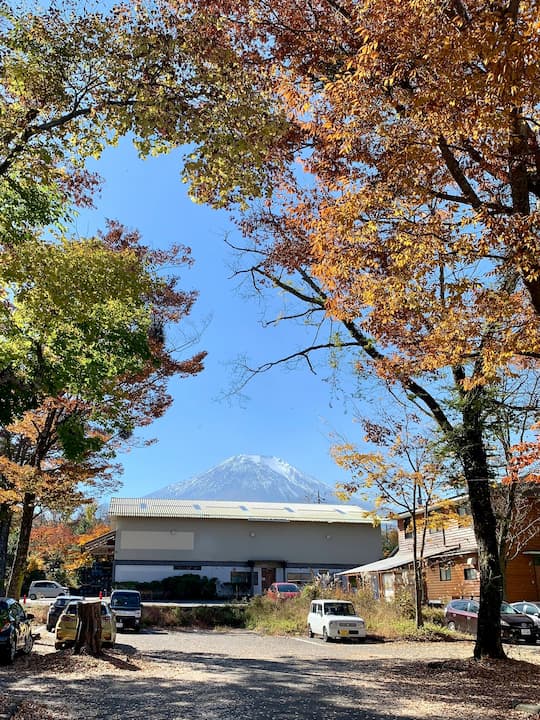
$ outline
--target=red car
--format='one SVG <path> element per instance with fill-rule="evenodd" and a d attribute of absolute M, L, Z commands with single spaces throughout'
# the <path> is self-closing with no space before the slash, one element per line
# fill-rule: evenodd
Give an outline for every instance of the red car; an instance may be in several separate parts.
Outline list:
<path fill-rule="evenodd" d="M 300 589 L 295 583 L 277 582 L 271 585 L 267 592 L 268 597 L 275 600 L 297 597 L 300 595 Z"/>

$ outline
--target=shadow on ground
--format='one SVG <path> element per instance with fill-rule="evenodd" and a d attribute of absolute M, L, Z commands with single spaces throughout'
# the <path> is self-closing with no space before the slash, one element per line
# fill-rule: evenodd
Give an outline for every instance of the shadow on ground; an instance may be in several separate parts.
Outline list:
<path fill-rule="evenodd" d="M 402 658 L 306 659 L 290 656 L 269 657 L 265 659 L 241 659 L 218 653 L 194 653 L 163 649 L 140 655 L 125 639 L 100 660 L 62 653 L 43 655 L 33 664 L 17 663 L 11 668 L 0 668 L 0 683 L 4 692 L 31 694 L 32 699 L 46 704 L 63 717 L 90 720 L 142 720 L 271 720 L 278 717 L 293 720 L 415 720 L 419 718 L 491 718 L 498 720 L 508 717 L 517 702 L 540 702 L 538 686 L 538 666 L 525 663 L 488 664 L 484 666 L 461 660 L 431 664 Z M 520 675 L 501 686 L 501 678 L 513 671 Z M 488 709 L 488 714 L 478 712 L 479 708 Z"/>

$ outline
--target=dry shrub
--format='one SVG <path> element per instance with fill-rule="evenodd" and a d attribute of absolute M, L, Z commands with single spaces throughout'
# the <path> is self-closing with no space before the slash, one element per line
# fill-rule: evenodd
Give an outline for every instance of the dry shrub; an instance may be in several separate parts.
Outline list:
<path fill-rule="evenodd" d="M 33 623 L 38 625 L 46 623 L 47 614 L 48 614 L 49 605 L 33 605 L 31 606 L 23 606 L 26 612 L 31 613 L 34 617 Z"/>
<path fill-rule="evenodd" d="M 219 627 L 245 627 L 245 607 L 231 605 L 219 606 L 173 607 L 168 606 L 164 607 L 143 605 L 142 624 L 158 627 L 198 627 L 208 629 Z"/>

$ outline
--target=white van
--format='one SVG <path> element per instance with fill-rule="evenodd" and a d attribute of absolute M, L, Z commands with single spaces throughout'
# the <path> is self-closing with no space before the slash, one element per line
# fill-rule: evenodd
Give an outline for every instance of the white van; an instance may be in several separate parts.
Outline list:
<path fill-rule="evenodd" d="M 110 607 L 115 616 L 117 629 L 132 628 L 138 633 L 141 626 L 141 621 L 142 609 L 140 592 L 133 590 L 126 590 L 120 589 L 118 590 L 113 590 L 110 597 Z"/>
<path fill-rule="evenodd" d="M 353 639 L 359 642 L 364 642 L 366 638 L 366 630 L 364 620 L 356 614 L 353 604 L 348 601 L 329 599 L 319 599 L 311 602 L 310 609 L 307 620 L 308 630 L 308 635 L 311 639 L 315 635 L 320 635 L 324 641 L 343 639 Z"/>

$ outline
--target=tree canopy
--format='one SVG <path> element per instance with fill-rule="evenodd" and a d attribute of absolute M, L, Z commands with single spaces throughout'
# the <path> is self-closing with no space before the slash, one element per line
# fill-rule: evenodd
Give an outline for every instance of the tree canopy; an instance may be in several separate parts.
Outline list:
<path fill-rule="evenodd" d="M 248 68 L 258 67 L 254 86 L 289 122 L 289 130 L 268 144 L 267 175 L 274 188 L 271 207 L 242 224 L 249 235 L 264 227 L 266 244 L 254 246 L 263 255 L 255 273 L 340 322 L 366 356 L 374 373 L 423 408 L 436 424 L 466 478 L 479 548 L 481 571 L 481 605 L 476 655 L 504 656 L 498 635 L 501 592 L 495 521 L 489 490 L 491 472 L 488 451 L 492 422 L 502 404 L 501 382 L 530 369 L 535 373 L 539 350 L 540 276 L 538 258 L 539 91 L 538 45 L 540 41 L 536 3 L 414 0 L 402 2 L 320 0 L 270 4 L 262 0 L 217 0 L 203 3 L 188 0 L 168 3 L 211 25 L 216 44 L 229 49 Z M 209 173 L 205 198 L 218 203 L 228 191 L 221 175 Z M 304 290 L 294 281 L 300 276 Z"/>

